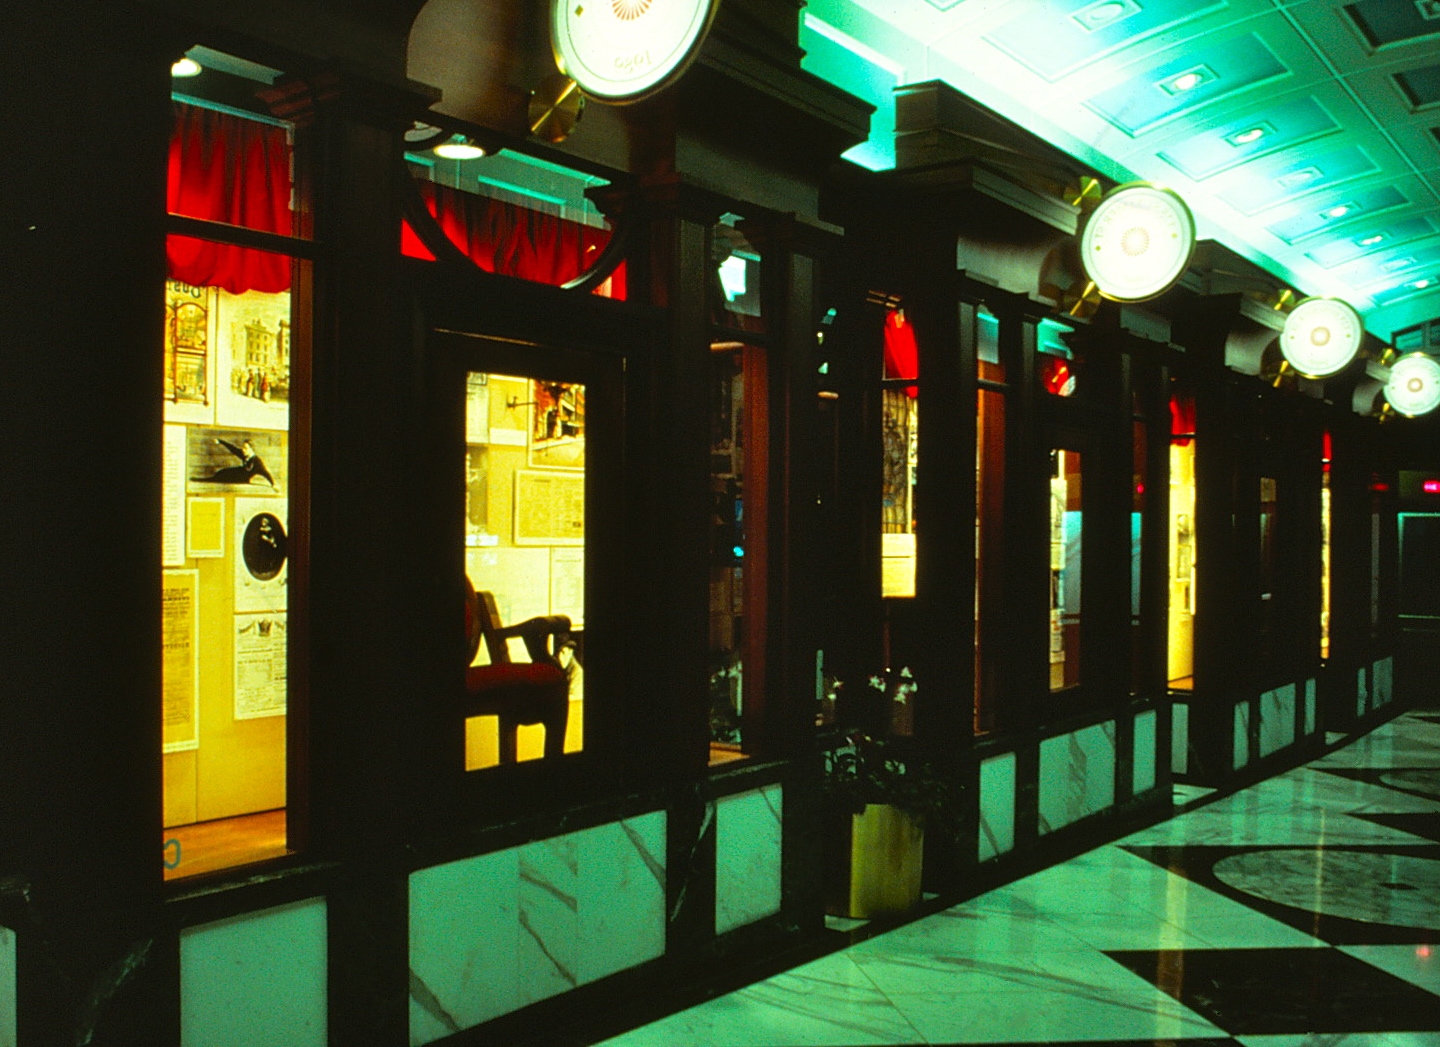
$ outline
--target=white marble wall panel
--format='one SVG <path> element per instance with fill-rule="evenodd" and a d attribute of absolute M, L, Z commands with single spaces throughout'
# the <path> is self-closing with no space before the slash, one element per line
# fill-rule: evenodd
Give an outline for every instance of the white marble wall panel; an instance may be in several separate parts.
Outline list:
<path fill-rule="evenodd" d="M 773 915 L 781 911 L 781 858 L 782 786 L 773 784 L 722 798 L 716 802 L 716 830 L 715 930 L 719 935 Z"/>
<path fill-rule="evenodd" d="M 410 878 L 410 1043 L 416 1047 L 663 955 L 665 931 L 665 813 L 654 813 L 414 872 Z"/>
<path fill-rule="evenodd" d="M 1261 695 L 1258 707 L 1259 713 L 1258 738 L 1259 756 L 1264 757 L 1293 744 L 1295 732 L 1295 704 L 1296 690 L 1295 685 L 1289 684 Z"/>
<path fill-rule="evenodd" d="M 1304 689 L 1304 733 L 1307 737 L 1315 732 L 1317 725 L 1317 708 L 1316 704 L 1317 686 L 1315 679 L 1305 681 Z"/>
<path fill-rule="evenodd" d="M 0 927 L 0 1047 L 17 1047 L 17 994 L 16 990 L 17 954 L 15 933 L 8 928 Z"/>
<path fill-rule="evenodd" d="M 1171 763 L 1172 773 L 1182 775 L 1188 772 L 1188 705 L 1176 701 L 1172 706 Z"/>
<path fill-rule="evenodd" d="M 1053 831 L 1113 805 L 1115 768 L 1115 722 L 1108 721 L 1068 734 L 1046 739 L 1040 744 L 1040 777 L 1038 793 L 1039 827 L 1041 833 Z"/>
<path fill-rule="evenodd" d="M 1370 672 L 1369 667 L 1358 669 L 1357 674 L 1356 697 L 1356 716 L 1363 716 L 1369 707 L 1368 699 L 1369 689 L 1368 683 Z"/>
<path fill-rule="evenodd" d="M 1393 697 L 1393 658 L 1385 658 L 1374 663 L 1372 707 L 1379 708 L 1389 703 Z"/>
<path fill-rule="evenodd" d="M 981 761 L 979 770 L 980 830 L 978 845 L 978 860 L 984 861 L 1014 849 L 1016 778 L 1017 759 L 1015 753 L 1005 753 Z"/>
<path fill-rule="evenodd" d="M 328 1002 L 327 906 L 321 897 L 184 929 L 180 935 L 181 1047 L 323 1047 L 327 1042 Z"/>
<path fill-rule="evenodd" d="M 1249 744 L 1249 729 L 1251 717 L 1251 707 L 1249 702 L 1238 703 L 1234 708 L 1233 719 L 1233 768 L 1237 770 L 1247 765 L 1250 759 Z"/>
<path fill-rule="evenodd" d="M 1150 710 L 1139 713 L 1135 718 L 1132 773 L 1132 794 L 1138 795 L 1154 787 L 1156 783 L 1156 758 L 1158 742 L 1158 717 L 1156 711 Z"/>

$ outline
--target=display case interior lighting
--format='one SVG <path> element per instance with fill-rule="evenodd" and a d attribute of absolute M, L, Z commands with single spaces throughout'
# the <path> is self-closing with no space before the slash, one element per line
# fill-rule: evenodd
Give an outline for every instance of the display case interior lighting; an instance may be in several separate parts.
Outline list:
<path fill-rule="evenodd" d="M 432 151 L 438 156 L 446 159 L 457 160 L 468 160 L 480 158 L 486 156 L 486 150 L 473 139 L 462 135 L 455 135 L 448 140 L 433 147 Z"/>
<path fill-rule="evenodd" d="M 171 70 L 172 77 L 179 78 L 187 78 L 196 76 L 203 72 L 203 66 L 188 55 L 181 58 L 172 65 Z"/>

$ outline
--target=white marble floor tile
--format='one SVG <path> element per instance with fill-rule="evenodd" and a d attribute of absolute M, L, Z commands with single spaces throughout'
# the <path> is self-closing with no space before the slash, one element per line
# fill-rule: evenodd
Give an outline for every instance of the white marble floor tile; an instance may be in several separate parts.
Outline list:
<path fill-rule="evenodd" d="M 896 996 L 897 1006 L 929 1043 L 1067 1042 L 1110 1039 L 1147 1040 L 1219 1035 L 1217 1028 L 1169 996 L 1151 987 L 1131 991 L 1076 994 L 1038 989 L 1025 993 L 943 993 Z"/>
<path fill-rule="evenodd" d="M 892 998 L 917 994 L 952 993 L 1032 993 L 1037 991 L 1067 995 L 1137 991 L 1148 993 L 1151 985 L 1095 949 L 1064 951 L 1041 957 L 1018 958 L 1010 955 L 969 955 L 953 954 L 857 957 L 858 967 L 875 986 Z"/>
<path fill-rule="evenodd" d="M 1339 950 L 1433 993 L 1440 994 L 1440 946 L 1428 945 L 1406 944 L 1402 945 L 1372 945 L 1342 946 Z"/>

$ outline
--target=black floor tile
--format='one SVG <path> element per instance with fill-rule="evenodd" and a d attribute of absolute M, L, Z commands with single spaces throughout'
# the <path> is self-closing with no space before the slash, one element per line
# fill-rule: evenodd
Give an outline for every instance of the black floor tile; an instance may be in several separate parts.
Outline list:
<path fill-rule="evenodd" d="M 1283 949 L 1110 951 L 1106 954 L 1232 1035 L 1342 1032 L 1440 1031 L 1440 997 L 1339 951 L 1326 948 Z"/>
<path fill-rule="evenodd" d="M 1316 846 L 1255 845 L 1247 846 L 1200 845 L 1151 847 L 1128 845 L 1125 849 L 1260 913 L 1333 945 L 1440 943 L 1440 926 L 1393 925 L 1369 919 L 1358 919 L 1290 904 L 1234 887 L 1215 874 L 1215 865 L 1224 859 L 1247 854 L 1314 853 Z M 1390 855 L 1440 864 L 1440 846 L 1418 843 L 1414 847 L 1391 845 L 1349 845 L 1329 848 L 1329 852 L 1373 856 Z M 1394 890 L 1404 890 L 1411 885 L 1401 884 Z M 1302 896 L 1310 892 L 1302 890 L 1295 893 Z"/>

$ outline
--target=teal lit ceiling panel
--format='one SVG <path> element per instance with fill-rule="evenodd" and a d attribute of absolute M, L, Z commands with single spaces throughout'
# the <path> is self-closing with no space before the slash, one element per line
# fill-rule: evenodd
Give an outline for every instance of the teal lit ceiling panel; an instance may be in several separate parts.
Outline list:
<path fill-rule="evenodd" d="M 1092 110 L 1128 134 L 1136 136 L 1170 118 L 1233 93 L 1285 75 L 1288 69 L 1255 34 L 1245 34 L 1221 41 L 1207 41 L 1185 49 L 1180 56 L 1143 72 L 1093 98 L 1087 103 Z M 1185 77 L 1196 77 L 1193 87 L 1185 88 Z"/>
<path fill-rule="evenodd" d="M 1349 224 L 1362 217 L 1403 205 L 1409 202 L 1405 195 L 1392 186 L 1383 186 L 1344 195 L 1331 194 L 1319 199 L 1308 200 L 1303 208 L 1291 217 L 1266 227 L 1270 232 L 1290 244 L 1326 230 Z"/>
<path fill-rule="evenodd" d="M 1434 224 L 1426 217 L 1416 217 L 1377 227 L 1349 237 L 1336 239 L 1320 245 L 1306 252 L 1308 257 L 1319 265 L 1329 268 L 1344 264 L 1368 253 L 1384 251 L 1392 247 L 1430 235 L 1436 231 Z"/>
<path fill-rule="evenodd" d="M 1337 129 L 1339 125 L 1314 97 L 1306 95 L 1257 111 L 1254 116 L 1226 122 L 1212 131 L 1193 134 L 1159 153 L 1164 160 L 1192 179 L 1200 180 L 1245 161 Z M 1259 136 L 1250 138 L 1246 132 L 1261 131 Z"/>
<path fill-rule="evenodd" d="M 1057 80 L 1106 53 L 1226 6 L 1223 2 L 1205 4 L 1181 0 L 1111 0 L 1074 0 L 1029 10 L 986 35 L 987 41 L 1050 81 Z"/>
<path fill-rule="evenodd" d="M 1234 188 L 1220 195 L 1220 199 L 1244 214 L 1253 215 L 1282 203 L 1299 195 L 1378 171 L 1376 163 L 1359 147 L 1350 146 L 1319 153 L 1292 151 L 1268 165 L 1251 165 L 1244 180 Z"/>
<path fill-rule="evenodd" d="M 1440 33 L 1440 18 L 1425 13 L 1426 5 L 1396 0 L 1361 0 L 1361 2 L 1345 6 L 1346 11 L 1373 48 Z"/>

